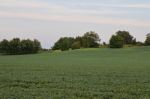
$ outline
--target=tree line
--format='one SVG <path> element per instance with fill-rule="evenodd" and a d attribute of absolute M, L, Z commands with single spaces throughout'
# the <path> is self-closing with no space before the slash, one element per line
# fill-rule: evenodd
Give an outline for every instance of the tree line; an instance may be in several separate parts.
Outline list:
<path fill-rule="evenodd" d="M 99 48 L 101 46 L 113 48 L 122 48 L 125 46 L 123 45 L 138 46 L 149 46 L 150 44 L 150 33 L 146 35 L 146 39 L 144 43 L 142 42 L 136 41 L 136 37 L 135 39 L 128 31 L 118 31 L 113 35 L 111 37 L 108 44 L 104 42 L 102 43 L 104 44 L 100 44 L 101 39 L 100 38 L 98 34 L 98 33 L 91 31 L 90 32 L 86 32 L 83 36 L 78 36 L 74 38 L 75 37 L 62 37 L 57 41 L 55 43 L 53 47 L 52 46 L 52 50 L 58 50 L 65 51 L 71 49 L 73 50 L 83 48 Z M 42 49 L 41 47 L 41 43 L 37 40 L 36 39 L 32 40 L 29 39 L 21 40 L 19 38 L 15 38 L 11 40 L 7 40 L 5 39 L 0 42 L 0 53 L 7 54 L 28 54 L 37 53 L 41 50 L 45 51 L 49 51 L 46 49 Z"/>
<path fill-rule="evenodd" d="M 19 38 L 15 38 L 9 41 L 5 39 L 4 40 L 0 42 L 0 53 L 7 54 L 17 55 L 22 54 L 27 54 L 38 53 L 38 52 L 41 48 L 41 43 L 37 40 L 36 39 L 32 40 L 28 39 L 24 40 L 20 40 Z"/>
<path fill-rule="evenodd" d="M 100 47 L 101 44 L 100 43 L 101 40 L 99 36 L 96 32 L 90 31 L 91 32 L 87 32 L 82 36 L 78 36 L 74 38 L 72 37 L 62 37 L 56 42 L 52 48 L 52 50 L 59 50 L 63 51 L 71 49 L 74 50 L 74 49 L 87 48 L 96 48 Z M 138 46 L 146 46 L 150 45 L 150 34 L 148 34 L 144 43 L 142 42 L 136 41 L 136 37 L 135 39 L 128 31 L 118 31 L 113 35 L 112 35 L 109 41 L 109 44 L 106 44 L 104 41 L 102 46 L 106 46 L 112 48 L 122 48 L 125 46 L 123 45 Z"/>

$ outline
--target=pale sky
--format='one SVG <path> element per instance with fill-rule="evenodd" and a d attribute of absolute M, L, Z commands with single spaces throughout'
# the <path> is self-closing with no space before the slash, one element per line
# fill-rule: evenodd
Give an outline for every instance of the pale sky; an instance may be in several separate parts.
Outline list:
<path fill-rule="evenodd" d="M 145 41 L 145 35 L 150 32 L 150 0 L 0 0 L 0 40 L 4 39 L 11 39 L 15 37 L 19 37 L 23 39 L 31 38 L 30 39 L 35 38 L 39 40 L 44 48 L 50 48 L 56 40 L 57 41 L 60 37 L 68 36 L 72 36 L 72 37 L 76 36 L 81 35 L 88 31 L 94 31 L 98 33 L 103 41 L 108 42 L 112 34 L 119 30 L 125 30 L 129 31 L 132 35 L 136 37 L 138 41 Z"/>

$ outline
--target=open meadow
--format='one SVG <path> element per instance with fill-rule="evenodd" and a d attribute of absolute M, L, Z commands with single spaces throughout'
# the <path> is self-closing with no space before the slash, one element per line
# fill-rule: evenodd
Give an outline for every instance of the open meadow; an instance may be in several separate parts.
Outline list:
<path fill-rule="evenodd" d="M 112 49 L 107 48 L 87 49 L 82 49 L 78 50 L 61 52 L 57 51 L 53 52 L 44 52 L 39 54 L 21 55 L 0 55 L 0 99 L 150 99 L 150 47 L 132 47 L 134 48 Z"/>

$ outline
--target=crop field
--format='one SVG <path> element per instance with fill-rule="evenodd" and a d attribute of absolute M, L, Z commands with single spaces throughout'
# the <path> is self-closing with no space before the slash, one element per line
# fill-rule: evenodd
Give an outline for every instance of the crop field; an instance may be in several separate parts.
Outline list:
<path fill-rule="evenodd" d="M 61 52 L 58 51 L 54 52 L 44 52 L 39 54 L 29 55 L 0 55 L 0 99 L 150 99 L 150 47 L 133 47 L 135 48 L 113 49 L 106 48 L 92 49 L 84 49 L 71 51 Z"/>

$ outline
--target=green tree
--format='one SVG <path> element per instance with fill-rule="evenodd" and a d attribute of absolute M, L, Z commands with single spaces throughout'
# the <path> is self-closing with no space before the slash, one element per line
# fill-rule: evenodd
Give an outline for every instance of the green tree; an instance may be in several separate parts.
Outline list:
<path fill-rule="evenodd" d="M 9 43 L 9 47 L 8 52 L 11 54 L 19 54 L 21 52 L 20 39 L 19 38 L 16 38 L 12 39 Z"/>
<path fill-rule="evenodd" d="M 0 53 L 7 53 L 9 49 L 9 41 L 5 39 L 4 40 L 0 42 Z"/>
<path fill-rule="evenodd" d="M 123 38 L 124 44 L 133 44 L 133 36 L 131 35 L 130 34 L 128 31 L 119 31 L 115 33 L 117 34 L 115 35 L 117 35 Z"/>
<path fill-rule="evenodd" d="M 33 41 L 28 39 L 26 40 L 22 40 L 22 42 L 19 38 L 15 38 L 9 41 L 4 39 L 4 40 L 0 42 L 0 52 L 6 54 L 15 54 L 13 55 L 20 54 L 24 54 L 37 53 L 41 48 L 41 43 L 37 40 L 36 39 Z"/>
<path fill-rule="evenodd" d="M 134 45 L 137 45 L 137 42 L 135 37 L 132 41 L 133 46 Z"/>
<path fill-rule="evenodd" d="M 83 46 L 82 42 L 83 43 L 82 41 L 82 37 L 81 36 L 77 36 L 74 41 L 74 42 L 78 42 L 79 43 L 80 41 L 80 47 L 84 47 Z"/>
<path fill-rule="evenodd" d="M 33 44 L 34 45 L 33 49 L 33 53 L 37 53 L 40 49 L 41 51 L 41 43 L 36 39 L 34 39 Z"/>
<path fill-rule="evenodd" d="M 70 37 L 63 37 L 59 39 L 54 45 L 52 49 L 55 50 L 59 50 L 63 51 L 68 50 L 71 48 L 74 41 L 74 38 Z"/>
<path fill-rule="evenodd" d="M 110 48 L 122 48 L 124 43 L 124 40 L 121 36 L 117 35 L 112 35 L 111 39 L 110 40 Z"/>
<path fill-rule="evenodd" d="M 85 48 L 95 48 L 99 47 L 99 45 L 100 39 L 98 34 L 92 31 L 88 32 L 87 32 L 83 35 L 82 40 L 82 46 Z"/>
<path fill-rule="evenodd" d="M 148 33 L 145 41 L 145 45 L 148 46 L 150 45 L 150 32 L 149 35 Z"/>
<path fill-rule="evenodd" d="M 27 40 L 23 40 L 21 41 L 21 45 L 22 53 L 25 54 L 29 54 L 35 52 L 33 51 L 34 47 L 33 41 L 32 41 L 28 39 Z"/>

